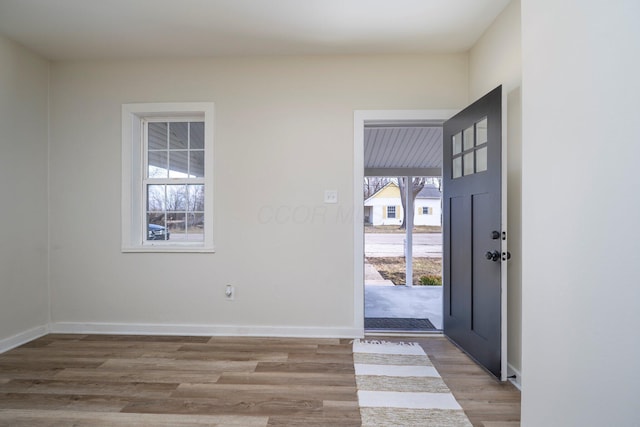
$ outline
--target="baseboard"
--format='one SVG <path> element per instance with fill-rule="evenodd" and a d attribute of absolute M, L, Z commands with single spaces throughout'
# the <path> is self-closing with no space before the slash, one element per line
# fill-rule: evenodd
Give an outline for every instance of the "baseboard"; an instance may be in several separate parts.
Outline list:
<path fill-rule="evenodd" d="M 512 377 L 514 378 L 509 378 L 509 381 L 517 388 L 521 391 L 522 389 L 521 375 L 520 371 L 516 369 L 510 364 L 508 364 L 507 369 L 508 377 Z"/>
<path fill-rule="evenodd" d="M 33 340 L 43 336 L 49 333 L 49 329 L 47 325 L 43 325 L 28 330 L 7 338 L 0 340 L 0 353 L 3 353 Z"/>
<path fill-rule="evenodd" d="M 288 337 L 311 338 L 354 338 L 364 336 L 363 330 L 356 328 L 333 328 L 277 326 L 240 326 L 218 325 L 184 325 L 162 324 L 133 324 L 99 323 L 61 322 L 55 322 L 48 325 L 51 333 L 105 334 L 144 335 L 169 335 L 192 336 L 236 336 L 259 337 Z"/>

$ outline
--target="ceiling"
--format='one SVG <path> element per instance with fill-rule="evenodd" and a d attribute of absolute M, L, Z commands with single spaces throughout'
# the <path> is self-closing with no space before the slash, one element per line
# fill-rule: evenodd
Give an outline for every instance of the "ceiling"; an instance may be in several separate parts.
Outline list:
<path fill-rule="evenodd" d="M 511 0 L 113 0 L 0 0 L 0 33 L 51 60 L 272 55 L 318 55 L 461 52 L 468 50 Z"/>

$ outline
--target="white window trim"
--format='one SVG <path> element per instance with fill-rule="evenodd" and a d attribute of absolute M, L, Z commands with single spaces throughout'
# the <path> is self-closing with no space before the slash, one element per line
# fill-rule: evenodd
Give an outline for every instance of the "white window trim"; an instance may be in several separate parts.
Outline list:
<path fill-rule="evenodd" d="M 121 248 L 122 252 L 214 252 L 213 229 L 213 134 L 214 104 L 207 102 L 192 102 L 190 103 L 139 103 L 122 105 L 122 155 Z M 144 142 L 142 138 L 143 134 L 143 121 L 147 118 L 165 117 L 169 119 L 177 117 L 191 117 L 194 116 L 204 116 L 205 176 L 205 219 L 204 242 L 147 241 L 143 238 L 146 234 L 143 186 Z"/>

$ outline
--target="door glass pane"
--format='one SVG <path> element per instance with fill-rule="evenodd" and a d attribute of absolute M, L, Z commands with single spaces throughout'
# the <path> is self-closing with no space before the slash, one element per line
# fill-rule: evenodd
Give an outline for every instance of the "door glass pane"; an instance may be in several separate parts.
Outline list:
<path fill-rule="evenodd" d="M 462 157 L 457 157 L 453 159 L 453 165 L 452 172 L 453 178 L 457 178 L 462 176 Z"/>
<path fill-rule="evenodd" d="M 485 118 L 477 123 L 476 124 L 476 146 L 487 142 L 487 118 Z"/>
<path fill-rule="evenodd" d="M 461 132 L 460 132 L 455 135 L 452 137 L 453 155 L 461 153 L 462 149 L 462 136 Z"/>
<path fill-rule="evenodd" d="M 479 148 L 476 152 L 476 172 L 480 172 L 488 170 L 487 169 L 487 147 Z"/>
<path fill-rule="evenodd" d="M 466 176 L 474 173 L 474 151 L 473 151 L 464 155 L 463 168 L 464 168 L 463 173 Z"/>
<path fill-rule="evenodd" d="M 474 127 L 472 126 L 468 128 L 464 130 L 463 137 L 463 146 L 465 151 L 474 147 Z"/>

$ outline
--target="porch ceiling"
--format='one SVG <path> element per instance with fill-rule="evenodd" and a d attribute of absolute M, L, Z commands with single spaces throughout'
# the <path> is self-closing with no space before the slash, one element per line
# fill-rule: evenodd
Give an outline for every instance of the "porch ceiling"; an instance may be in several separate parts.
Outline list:
<path fill-rule="evenodd" d="M 390 125 L 386 126 L 365 126 L 364 133 L 364 161 L 366 169 L 404 169 L 409 168 L 414 169 L 419 168 L 440 169 L 442 165 L 442 127 L 437 126 L 399 126 Z"/>

